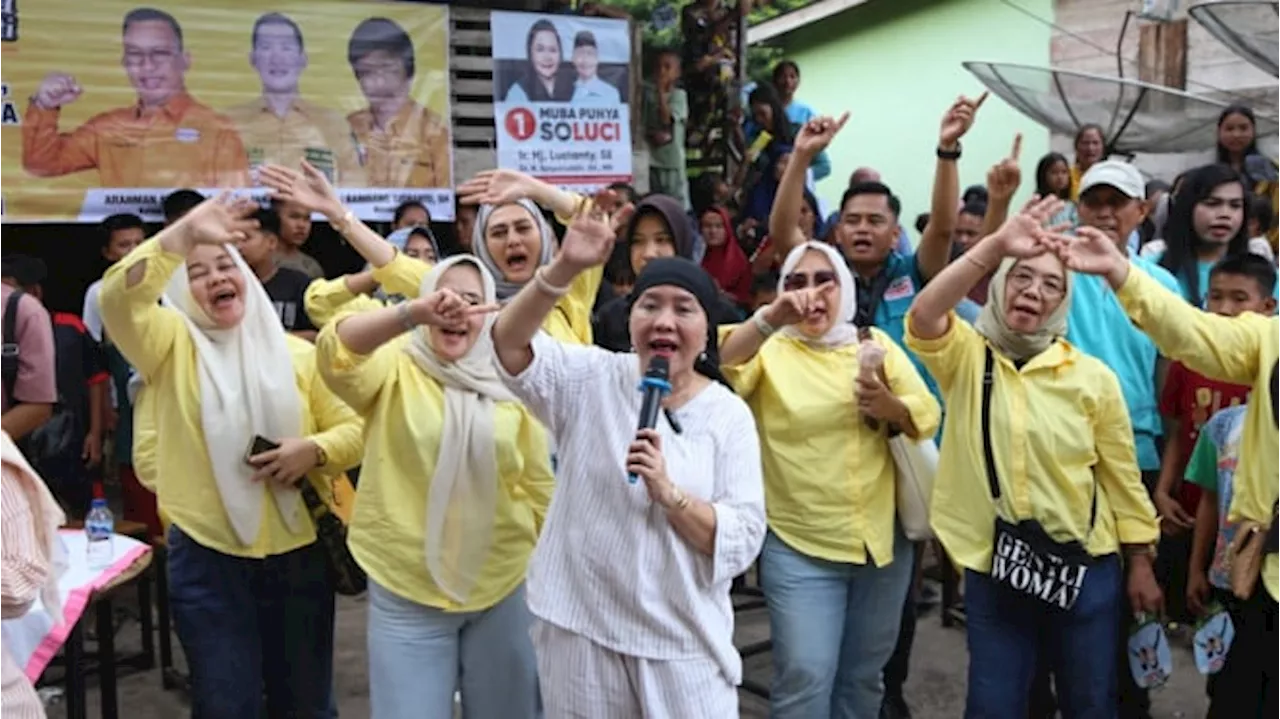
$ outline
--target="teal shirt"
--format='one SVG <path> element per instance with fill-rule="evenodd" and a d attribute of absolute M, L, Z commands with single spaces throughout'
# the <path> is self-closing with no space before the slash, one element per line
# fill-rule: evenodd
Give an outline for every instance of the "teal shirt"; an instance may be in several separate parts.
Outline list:
<path fill-rule="evenodd" d="M 1136 454 L 1140 469 L 1147 471 L 1160 470 L 1161 460 L 1155 441 L 1163 432 L 1155 380 L 1156 365 L 1159 354 L 1154 342 L 1134 325 L 1103 277 L 1074 273 L 1071 303 L 1068 314 L 1067 340 L 1084 352 L 1101 360 L 1115 373 L 1120 383 L 1133 427 Z M 1179 292 L 1178 283 L 1170 273 L 1149 259 L 1131 255 L 1130 261 L 1171 291 Z"/>

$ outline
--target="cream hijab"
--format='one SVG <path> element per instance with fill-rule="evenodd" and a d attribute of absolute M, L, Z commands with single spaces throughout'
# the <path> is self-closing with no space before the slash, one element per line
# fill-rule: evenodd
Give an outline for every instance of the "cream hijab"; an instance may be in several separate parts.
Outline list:
<path fill-rule="evenodd" d="M 164 295 L 165 303 L 183 317 L 196 352 L 202 427 L 210 463 L 225 512 L 242 545 L 250 546 L 259 535 L 265 500 L 264 485 L 251 479 L 255 469 L 243 460 L 255 434 L 270 439 L 301 436 L 302 410 L 286 334 L 263 287 L 232 245 L 223 246 L 243 275 L 245 312 L 241 323 L 232 329 L 218 329 L 192 296 L 185 264 L 179 267 L 170 279 Z M 299 491 L 266 481 L 287 528 L 296 533 L 306 520 L 300 514 Z"/>
<path fill-rule="evenodd" d="M 488 315 L 472 348 L 460 359 L 450 363 L 438 357 L 430 343 L 428 326 L 416 328 L 405 350 L 420 368 L 444 387 L 444 417 L 437 457 L 422 457 L 423 467 L 434 463 L 435 469 L 427 493 L 425 550 L 426 566 L 437 586 L 457 603 L 465 602 L 479 577 L 490 549 L 499 491 L 498 469 L 495 448 L 495 403 L 516 400 L 499 379 L 494 364 L 491 331 L 497 316 Z M 422 279 L 419 298 L 433 293 L 447 269 L 465 263 L 475 267 L 481 276 L 485 303 L 495 303 L 497 295 L 494 279 L 479 257 L 459 254 L 440 262 Z"/>
<path fill-rule="evenodd" d="M 42 479 L 30 465 L 7 432 L 0 432 L 0 459 L 5 482 L 14 481 L 18 483 L 30 507 L 39 549 L 50 566 L 50 571 L 43 586 L 39 590 L 39 596 L 44 609 L 51 617 L 55 626 L 63 623 L 62 600 L 58 585 L 60 578 L 70 566 L 57 530 L 65 523 L 65 515 Z"/>
<path fill-rule="evenodd" d="M 1009 272 L 1017 263 L 1016 258 L 1004 258 L 989 285 L 988 299 L 976 320 L 975 329 L 1000 351 L 1012 359 L 1023 360 L 1033 357 L 1048 348 L 1057 339 L 1066 335 L 1067 329 L 1067 319 L 1071 302 L 1073 281 L 1071 272 L 1064 272 L 1066 287 L 1062 300 L 1052 313 L 1046 318 L 1034 333 L 1020 333 L 1010 329 L 1006 322 L 1006 285 Z"/>
<path fill-rule="evenodd" d="M 843 258 L 832 246 L 822 242 L 808 241 L 793 248 L 786 257 L 781 269 L 777 287 L 778 294 L 783 293 L 786 276 L 791 273 L 807 252 L 814 251 L 822 253 L 834 268 L 840 288 L 839 307 L 840 313 L 831 327 L 821 338 L 810 338 L 793 325 L 781 329 L 782 334 L 817 348 L 836 348 L 856 344 L 858 340 L 857 328 L 852 324 L 857 308 L 857 291 L 853 277 Z"/>

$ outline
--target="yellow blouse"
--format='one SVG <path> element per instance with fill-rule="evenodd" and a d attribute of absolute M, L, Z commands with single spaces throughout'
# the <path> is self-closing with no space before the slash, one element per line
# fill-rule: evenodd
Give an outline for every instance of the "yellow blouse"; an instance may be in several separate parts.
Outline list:
<path fill-rule="evenodd" d="M 766 495 L 766 511 L 770 529 L 789 546 L 806 555 L 837 562 L 866 564 L 869 556 L 877 567 L 889 564 L 893 557 L 895 514 L 895 471 L 884 428 L 872 431 L 857 410 L 855 379 L 858 372 L 857 345 L 818 351 L 796 339 L 777 334 L 766 341 L 752 358 L 739 366 L 723 366 L 723 372 L 753 411 L 759 434 Z M 902 348 L 879 329 L 872 329 L 873 336 L 886 350 L 884 369 L 891 391 L 906 404 L 921 437 L 933 436 L 941 419 L 941 409 Z M 724 337 L 734 328 L 722 327 Z"/>
<path fill-rule="evenodd" d="M 173 272 L 185 261 L 182 256 L 165 251 L 153 237 L 143 243 L 105 273 L 99 300 L 105 329 L 146 383 L 137 438 L 155 437 L 154 448 L 142 449 L 142 472 L 154 486 L 161 511 L 199 544 L 229 555 L 253 558 L 281 554 L 315 542 L 315 529 L 304 521 L 299 532 L 291 533 L 267 487 L 260 534 L 251 546 L 241 545 L 221 505 L 221 499 L 210 466 L 202 427 L 196 350 L 184 321 L 176 311 L 157 304 Z M 317 379 L 314 348 L 305 341 L 288 335 L 287 340 L 301 398 L 303 434 L 318 443 L 328 456 L 328 464 L 315 475 L 317 486 L 329 486 L 333 475 L 355 465 L 360 459 L 361 420 Z M 145 268 L 141 281 L 131 287 L 127 284 L 127 271 L 140 264 Z M 158 428 L 170 428 L 164 441 L 158 441 Z"/>
<path fill-rule="evenodd" d="M 603 267 L 596 267 L 579 274 L 567 293 L 557 303 L 542 324 L 542 329 L 554 338 L 565 343 L 588 345 L 592 344 L 591 312 L 603 277 Z M 431 265 L 398 252 L 392 261 L 374 270 L 373 277 L 388 292 L 412 298 L 418 296 L 421 280 L 431 270 Z"/>
<path fill-rule="evenodd" d="M 1192 370 L 1216 379 L 1252 387 L 1242 437 L 1242 449 L 1234 477 L 1233 494 L 1229 515 L 1232 521 L 1251 520 L 1265 525 L 1270 521 L 1280 488 L 1278 484 L 1278 453 L 1277 426 L 1273 411 L 1277 399 L 1273 382 L 1277 372 L 1280 338 L 1280 319 L 1247 312 L 1231 319 L 1198 310 L 1148 276 L 1135 265 L 1131 265 L 1127 279 L 1117 292 L 1117 297 L 1134 323 L 1150 336 L 1163 355 L 1183 363 Z M 1265 587 L 1273 599 L 1280 599 L 1280 568 L 1275 554 L 1267 554 L 1262 573 Z"/>
<path fill-rule="evenodd" d="M 1151 544 L 1160 536 L 1154 508 L 1141 481 L 1127 409 L 1117 378 L 1105 365 L 1061 339 L 1020 367 L 996 350 L 991 410 L 992 444 L 1000 486 L 999 515 L 1008 521 L 1036 520 L 1055 541 L 1079 540 L 1094 557 L 1117 552 L 1120 544 Z M 990 495 L 984 458 L 981 404 L 986 339 L 952 312 L 948 332 L 930 341 L 914 335 L 908 314 L 905 341 L 937 381 L 947 412 L 931 509 L 931 524 L 944 546 L 958 566 L 989 573 L 997 503 Z M 1097 504 L 1096 524 L 1090 532 L 1089 523 L 1095 492 Z"/>
<path fill-rule="evenodd" d="M 434 458 L 439 452 L 444 409 L 444 390 L 438 381 L 420 369 L 405 349 L 412 335 L 404 334 L 368 355 L 356 355 L 340 342 L 335 326 L 349 314 L 345 312 L 321 331 L 316 341 L 322 375 L 333 390 L 366 420 L 364 461 L 348 539 L 353 556 L 376 582 L 398 595 L 417 603 L 450 611 L 475 611 L 489 608 L 510 594 L 522 581 L 554 488 L 547 437 L 539 422 L 518 402 L 498 402 L 495 412 L 495 446 L 500 489 L 489 557 L 467 601 L 461 605 L 438 589 L 426 567 L 425 542 L 428 487 L 435 470 L 434 459 L 424 466 L 422 457 Z"/>
<path fill-rule="evenodd" d="M 365 311 L 382 307 L 384 303 L 368 295 L 352 293 L 346 285 L 345 276 L 332 279 L 316 279 L 309 284 L 304 294 L 304 304 L 306 312 L 315 327 L 322 328 L 342 310 L 348 309 L 347 304 L 351 305 L 350 310 Z"/>

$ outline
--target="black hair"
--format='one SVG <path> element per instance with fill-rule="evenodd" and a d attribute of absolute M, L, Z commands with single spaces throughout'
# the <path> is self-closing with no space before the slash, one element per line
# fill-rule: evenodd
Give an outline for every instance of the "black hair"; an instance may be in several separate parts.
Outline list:
<path fill-rule="evenodd" d="M 771 78 L 775 87 L 778 83 L 778 79 L 782 71 L 787 68 L 791 68 L 795 71 L 797 78 L 802 77 L 798 66 L 794 61 L 785 59 L 780 61 L 775 65 L 771 75 Z"/>
<path fill-rule="evenodd" d="M 1270 297 L 1274 293 L 1277 282 L 1277 270 L 1272 261 L 1262 256 L 1249 252 L 1238 254 L 1229 254 L 1213 266 L 1209 275 L 1211 282 L 1213 277 L 1221 274 L 1247 277 L 1254 280 L 1258 285 L 1262 298 Z"/>
<path fill-rule="evenodd" d="M 768 270 L 768 271 L 754 275 L 752 279 L 751 292 L 753 295 L 758 293 L 775 291 L 779 280 L 779 272 L 776 270 Z"/>
<path fill-rule="evenodd" d="M 1152 179 L 1147 182 L 1144 187 L 1144 194 L 1149 200 L 1156 192 L 1170 192 L 1171 188 L 1169 183 L 1159 179 Z"/>
<path fill-rule="evenodd" d="M 100 223 L 102 248 L 107 249 L 115 232 L 128 229 L 142 229 L 145 233 L 145 224 L 140 216 L 130 213 L 119 213 L 108 216 Z"/>
<path fill-rule="evenodd" d="M 278 213 L 272 209 L 264 208 L 260 208 L 254 212 L 253 217 L 258 222 L 260 230 L 264 233 L 274 235 L 279 238 L 280 232 L 280 219 Z"/>
<path fill-rule="evenodd" d="M 598 48 L 597 42 L 593 33 L 589 31 L 583 30 L 575 34 L 573 48 L 585 47 Z"/>
<path fill-rule="evenodd" d="M 764 104 L 771 108 L 773 127 L 764 128 L 772 134 L 774 141 L 789 145 L 793 141 L 792 129 L 780 97 L 776 89 L 770 82 L 759 82 L 748 98 L 748 105 Z"/>
<path fill-rule="evenodd" d="M 1271 204 L 1270 198 L 1262 195 L 1254 195 L 1249 203 L 1249 213 L 1246 218 L 1256 220 L 1259 234 L 1265 234 L 1269 232 L 1275 223 L 1275 211 Z"/>
<path fill-rule="evenodd" d="M 131 24 L 151 21 L 167 23 L 174 32 L 178 42 L 178 47 L 181 51 L 184 46 L 183 33 L 180 25 L 174 16 L 164 11 L 148 7 L 140 7 L 129 11 L 125 16 L 122 23 L 122 35 L 126 32 Z"/>
<path fill-rule="evenodd" d="M 1197 306 L 1203 305 L 1203 288 L 1199 287 L 1198 251 L 1207 243 L 1196 234 L 1194 227 L 1195 206 L 1210 195 L 1215 188 L 1230 183 L 1243 184 L 1238 173 L 1226 164 L 1209 164 L 1188 172 L 1174 196 L 1163 232 L 1166 250 L 1159 264 L 1184 281 L 1191 294 L 1187 299 Z M 1228 242 L 1227 255 L 1247 253 L 1248 241 L 1247 233 L 1248 205 L 1246 201 L 1244 218 L 1235 236 Z"/>
<path fill-rule="evenodd" d="M 192 189 L 184 188 L 176 190 L 165 197 L 162 202 L 162 211 L 166 223 L 174 222 L 206 200 L 205 196 Z"/>
<path fill-rule="evenodd" d="M 1257 124 L 1255 114 L 1249 106 L 1234 104 L 1224 109 L 1219 116 L 1216 127 L 1220 128 L 1227 118 L 1233 115 L 1240 115 L 1248 119 L 1254 130 L 1254 138 L 1242 154 L 1242 158 L 1258 153 L 1257 140 Z M 1216 140 L 1216 154 L 1218 163 L 1230 164 L 1230 153 L 1220 142 Z"/>
<path fill-rule="evenodd" d="M 984 205 L 988 202 L 989 196 L 987 188 L 983 185 L 970 185 L 963 193 L 961 199 L 964 204 L 968 204 L 974 202 L 979 202 Z"/>
<path fill-rule="evenodd" d="M 622 196 L 622 200 L 624 203 L 635 203 L 638 198 L 638 193 L 632 185 L 624 182 L 616 182 L 609 185 L 607 188 Z"/>
<path fill-rule="evenodd" d="M 1070 182 L 1060 190 L 1054 191 L 1049 188 L 1049 172 L 1056 163 L 1063 163 L 1069 170 L 1070 164 L 1063 154 L 1056 152 L 1049 152 L 1042 157 L 1037 164 L 1035 172 L 1036 193 L 1043 198 L 1053 194 L 1065 201 L 1070 199 Z"/>
<path fill-rule="evenodd" d="M 357 61 L 372 53 L 380 51 L 399 58 L 402 62 L 407 78 L 415 77 L 415 54 L 413 42 L 401 26 L 392 20 L 381 17 L 373 17 L 362 21 L 354 30 L 349 41 L 347 54 L 349 63 L 354 70 Z"/>
<path fill-rule="evenodd" d="M 857 196 L 870 194 L 875 195 L 881 195 L 885 197 L 895 220 L 901 215 L 901 203 L 899 198 L 893 194 L 888 186 L 878 181 L 869 181 L 856 183 L 848 188 L 843 195 L 840 205 L 842 215 L 844 208 L 850 200 Z"/>
<path fill-rule="evenodd" d="M 399 204 L 395 209 L 393 215 L 393 225 L 398 224 L 409 210 L 414 208 L 421 209 L 427 216 L 428 222 L 432 221 L 429 209 L 422 202 L 415 200 L 407 200 Z"/>
<path fill-rule="evenodd" d="M 545 18 L 541 18 L 533 23 L 528 30 L 526 41 L 526 57 L 532 55 L 532 49 L 535 37 L 540 33 L 545 32 L 551 33 L 556 39 L 557 48 L 561 53 L 561 58 L 563 57 L 562 50 L 563 44 L 558 31 L 553 23 Z"/>
<path fill-rule="evenodd" d="M 27 255 L 6 255 L 0 262 L 0 275 L 7 277 L 12 277 L 19 287 L 26 289 L 42 284 L 47 277 L 48 273 L 46 264 L 42 259 Z"/>
<path fill-rule="evenodd" d="M 987 209 L 987 204 L 977 200 L 966 201 L 958 214 L 965 214 L 975 216 L 981 218 L 985 217 Z"/>
<path fill-rule="evenodd" d="M 914 227 L 918 233 L 923 233 L 929 222 L 931 214 L 927 212 L 925 213 L 920 213 L 915 220 Z"/>
<path fill-rule="evenodd" d="M 1092 130 L 1098 133 L 1103 145 L 1103 157 L 1105 158 L 1108 153 L 1107 141 L 1104 129 L 1098 123 L 1085 123 L 1079 127 L 1073 138 L 1072 146 L 1074 150 L 1078 145 L 1085 133 Z"/>
<path fill-rule="evenodd" d="M 251 34 L 251 48 L 256 46 L 256 42 L 259 31 L 264 25 L 275 24 L 288 26 L 293 32 L 298 44 L 299 50 L 305 50 L 304 40 L 300 28 L 295 21 L 283 14 L 278 12 L 269 12 L 258 17 L 254 24 Z"/>

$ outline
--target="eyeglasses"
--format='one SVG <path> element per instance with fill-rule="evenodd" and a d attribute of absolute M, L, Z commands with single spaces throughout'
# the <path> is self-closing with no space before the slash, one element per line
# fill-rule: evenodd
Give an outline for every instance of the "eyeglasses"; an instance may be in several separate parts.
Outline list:
<path fill-rule="evenodd" d="M 837 272 L 826 270 L 816 272 L 811 275 L 800 272 L 790 273 L 783 278 L 783 291 L 791 291 L 820 286 L 838 281 Z"/>
<path fill-rule="evenodd" d="M 170 49 L 160 49 L 146 50 L 130 48 L 125 50 L 124 57 L 124 64 L 130 67 L 139 67 L 149 63 L 152 67 L 166 65 L 174 60 L 179 55 L 177 51 Z"/>
<path fill-rule="evenodd" d="M 1041 294 L 1047 299 L 1059 299 L 1065 294 L 1065 285 L 1063 280 L 1057 277 L 1041 275 L 1026 269 L 1019 269 L 1010 272 L 1007 278 L 1007 282 L 1010 288 L 1018 292 L 1025 291 L 1038 281 Z"/>

